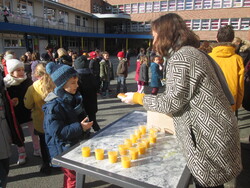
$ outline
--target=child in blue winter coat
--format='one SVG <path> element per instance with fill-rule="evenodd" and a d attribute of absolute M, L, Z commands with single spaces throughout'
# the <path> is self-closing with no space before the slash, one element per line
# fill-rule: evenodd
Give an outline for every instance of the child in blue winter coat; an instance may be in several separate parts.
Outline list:
<path fill-rule="evenodd" d="M 43 105 L 44 117 L 44 125 L 45 139 L 49 152 L 51 159 L 56 156 L 67 150 L 72 146 L 79 142 L 84 136 L 87 130 L 90 129 L 94 122 L 88 122 L 88 118 L 86 116 L 83 106 L 81 93 L 77 92 L 78 84 L 78 80 L 77 73 L 74 68 L 64 64 L 55 64 L 54 62 L 50 62 L 46 67 L 46 71 L 51 77 L 56 86 L 53 92 L 49 93 L 47 97 L 45 98 L 46 104 Z M 64 187 L 75 187 L 76 181 L 76 175 L 75 171 L 63 168 L 61 169 L 64 173 Z"/>
<path fill-rule="evenodd" d="M 150 87 L 152 87 L 152 89 L 151 94 L 153 95 L 157 95 L 158 92 L 160 87 L 162 86 L 161 82 L 162 76 L 162 71 L 160 69 L 160 65 L 159 65 L 162 61 L 162 60 L 161 56 L 154 56 L 152 60 L 152 62 L 150 66 L 151 70 L 151 80 Z"/>

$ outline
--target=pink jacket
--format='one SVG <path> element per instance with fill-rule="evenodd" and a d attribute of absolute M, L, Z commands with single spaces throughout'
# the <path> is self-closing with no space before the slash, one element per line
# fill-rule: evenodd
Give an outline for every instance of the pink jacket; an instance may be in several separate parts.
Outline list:
<path fill-rule="evenodd" d="M 138 59 L 136 62 L 136 69 L 135 80 L 138 81 L 139 81 L 140 65 L 141 66 L 140 62 Z"/>

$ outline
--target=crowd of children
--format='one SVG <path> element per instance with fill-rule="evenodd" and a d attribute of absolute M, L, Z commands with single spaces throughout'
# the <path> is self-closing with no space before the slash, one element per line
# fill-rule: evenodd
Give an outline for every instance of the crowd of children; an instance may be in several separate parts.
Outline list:
<path fill-rule="evenodd" d="M 96 116 L 98 110 L 97 101 L 97 94 L 100 92 L 103 97 L 109 96 L 109 89 L 110 81 L 117 75 L 117 81 L 116 94 L 127 91 L 126 79 L 128 75 L 128 70 L 131 55 L 122 50 L 117 55 L 117 68 L 115 74 L 113 70 L 113 64 L 109 59 L 109 52 L 103 52 L 100 54 L 99 50 L 84 53 L 78 56 L 76 53 L 60 48 L 54 53 L 52 46 L 48 45 L 44 54 L 34 53 L 27 52 L 18 60 L 14 51 L 6 51 L 3 57 L 1 67 L 1 90 L 0 101 L 1 129 L 3 129 L 1 137 L 6 142 L 2 142 L 4 150 L 4 160 L 1 159 L 1 163 L 7 163 L 4 165 L 0 165 L 4 173 L 1 176 L 1 186 L 6 186 L 6 178 L 9 170 L 8 163 L 10 156 L 10 147 L 12 142 L 17 146 L 18 156 L 18 160 L 17 164 L 21 165 L 26 163 L 27 156 L 25 148 L 24 136 L 22 128 L 27 125 L 32 140 L 34 152 L 34 156 L 42 157 L 42 164 L 39 172 L 49 175 L 51 171 L 51 159 L 55 156 L 61 153 L 82 139 L 87 139 L 90 135 L 90 130 L 92 127 L 95 132 L 100 130 Z M 161 73 L 160 69 L 162 60 L 160 56 L 155 57 L 150 60 L 141 49 L 137 65 L 137 74 L 138 92 L 144 92 L 144 86 L 148 85 L 149 79 L 149 67 L 151 67 L 152 77 L 151 87 L 153 88 L 152 94 L 157 94 L 161 77 Z M 63 169 L 64 175 L 64 187 L 75 185 L 75 172 L 67 169 Z M 157 83 L 153 85 L 153 79 Z"/>

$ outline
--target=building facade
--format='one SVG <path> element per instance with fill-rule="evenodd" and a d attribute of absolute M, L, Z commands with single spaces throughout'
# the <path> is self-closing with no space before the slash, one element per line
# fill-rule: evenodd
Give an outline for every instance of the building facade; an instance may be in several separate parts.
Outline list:
<path fill-rule="evenodd" d="M 86 1 L 76 0 L 66 1 L 68 0 L 57 0 L 60 2 L 75 7 L 77 6 L 81 10 L 95 14 L 101 13 L 102 14 L 119 14 L 123 13 L 131 15 L 131 21 L 129 22 L 112 25 L 120 30 L 128 31 L 133 33 L 136 32 L 148 34 L 150 30 L 150 22 L 160 16 L 170 12 L 178 13 L 186 22 L 189 28 L 191 29 L 200 36 L 201 40 L 208 40 L 212 41 L 216 40 L 216 35 L 219 28 L 225 25 L 232 25 L 235 31 L 235 35 L 241 38 L 246 39 L 250 23 L 250 0 L 166 0 L 162 1 L 144 0 L 107 0 L 103 1 L 99 0 L 89 0 L 90 5 L 86 7 Z"/>

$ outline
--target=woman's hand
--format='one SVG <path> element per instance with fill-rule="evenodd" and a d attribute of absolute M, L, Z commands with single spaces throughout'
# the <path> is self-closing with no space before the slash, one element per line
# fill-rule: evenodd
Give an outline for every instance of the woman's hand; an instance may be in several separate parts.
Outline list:
<path fill-rule="evenodd" d="M 84 131 L 85 131 L 91 128 L 93 124 L 93 121 L 89 122 L 87 121 L 89 120 L 87 116 L 85 119 L 81 121 L 81 125 Z"/>
<path fill-rule="evenodd" d="M 133 105 L 134 104 L 136 103 L 133 103 L 133 100 L 134 92 L 127 92 L 129 93 L 125 93 L 126 97 L 121 98 L 121 101 L 125 103 Z"/>
<path fill-rule="evenodd" d="M 17 98 L 13 98 L 11 99 L 13 106 L 17 106 L 19 102 L 19 99 Z"/>

